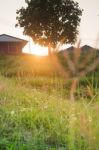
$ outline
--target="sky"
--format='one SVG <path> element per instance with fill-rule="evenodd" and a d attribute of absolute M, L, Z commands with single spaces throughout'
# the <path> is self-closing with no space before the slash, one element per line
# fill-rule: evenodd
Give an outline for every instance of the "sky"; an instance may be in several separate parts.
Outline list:
<path fill-rule="evenodd" d="M 77 1 L 79 3 L 79 7 L 83 9 L 83 14 L 81 18 L 81 21 L 79 29 L 79 34 L 78 39 L 82 40 L 81 41 L 81 45 L 85 45 L 86 44 L 94 47 L 98 47 L 99 48 L 99 14 L 99 0 L 74 0 Z M 30 38 L 26 36 L 23 35 L 23 29 L 18 27 L 19 28 L 15 28 L 15 24 L 17 23 L 16 18 L 16 10 L 20 9 L 22 6 L 26 6 L 25 1 L 26 0 L 0 0 L 0 34 L 9 34 L 9 35 L 25 39 L 29 41 L 31 41 Z M 24 49 L 24 51 L 28 51 L 29 47 L 29 43 Z M 30 47 L 33 47 L 33 43 L 31 42 L 30 43 Z M 36 50 L 37 52 L 38 47 L 39 46 L 35 47 L 34 45 L 34 47 Z M 44 51 L 46 54 L 46 48 L 44 49 L 41 50 Z M 42 54 L 44 53 L 42 52 L 41 52 Z"/>

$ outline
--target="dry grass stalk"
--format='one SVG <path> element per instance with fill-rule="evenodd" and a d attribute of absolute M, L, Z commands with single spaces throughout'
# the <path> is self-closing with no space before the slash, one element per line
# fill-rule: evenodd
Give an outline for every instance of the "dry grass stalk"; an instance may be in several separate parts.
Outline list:
<path fill-rule="evenodd" d="M 99 58 L 95 58 L 95 56 L 93 52 L 94 51 L 90 49 L 90 50 L 87 54 L 86 52 L 86 56 L 83 56 L 85 57 L 81 60 L 82 53 L 83 53 L 80 47 L 80 43 L 79 41 L 77 48 L 74 49 L 73 54 L 73 58 L 72 60 L 69 54 L 69 52 L 64 52 L 63 55 L 67 63 L 69 69 L 71 73 L 73 78 L 71 86 L 70 95 L 70 100 L 73 101 L 75 100 L 75 93 L 77 89 L 77 86 L 79 82 L 80 78 L 84 77 L 87 74 L 92 71 L 94 71 L 99 64 Z M 62 74 L 67 74 L 67 73 L 64 69 L 62 65 L 60 65 L 59 61 L 57 61 L 59 66 L 59 68 L 62 72 Z M 93 95 L 92 90 L 90 93 L 89 91 L 91 98 Z M 88 63 L 94 58 L 94 59 L 89 65 Z M 90 51 L 90 55 L 89 53 Z"/>

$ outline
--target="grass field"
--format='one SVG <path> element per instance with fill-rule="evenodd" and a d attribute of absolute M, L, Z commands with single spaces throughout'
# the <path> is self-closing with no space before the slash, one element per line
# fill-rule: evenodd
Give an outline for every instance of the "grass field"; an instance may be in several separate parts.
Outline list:
<path fill-rule="evenodd" d="M 99 148 L 99 89 L 98 85 L 99 81 L 98 77 L 99 73 L 98 71 L 95 73 L 90 73 L 90 76 L 83 77 L 80 81 L 77 89 L 75 102 L 71 102 L 69 99 L 70 83 L 72 82 L 68 78 L 64 78 L 58 71 L 57 65 L 45 57 L 41 58 L 42 57 L 36 58 L 38 57 L 23 55 L 25 56 L 0 56 L 0 150 L 98 150 Z M 88 95 L 88 92 L 93 92 L 93 96 Z"/>

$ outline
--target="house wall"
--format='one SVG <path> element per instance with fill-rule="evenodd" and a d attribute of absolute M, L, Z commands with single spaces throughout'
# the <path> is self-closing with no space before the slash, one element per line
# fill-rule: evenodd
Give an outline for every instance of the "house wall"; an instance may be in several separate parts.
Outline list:
<path fill-rule="evenodd" d="M 23 44 L 20 42 L 0 42 L 0 53 L 4 53 L 5 55 L 5 53 L 10 54 L 8 53 L 13 54 L 17 54 L 22 53 Z"/>

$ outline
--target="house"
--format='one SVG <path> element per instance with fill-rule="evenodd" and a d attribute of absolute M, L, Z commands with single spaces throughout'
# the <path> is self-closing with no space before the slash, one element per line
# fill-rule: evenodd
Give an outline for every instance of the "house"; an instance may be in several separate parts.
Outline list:
<path fill-rule="evenodd" d="M 81 47 L 80 46 L 81 52 L 90 52 L 90 51 L 94 52 L 96 49 L 88 45 L 85 45 Z M 65 49 L 60 51 L 60 53 L 69 52 L 74 52 L 76 48 L 77 47 L 71 46 Z"/>
<path fill-rule="evenodd" d="M 85 52 L 90 52 L 88 51 L 96 50 L 94 48 L 88 45 L 85 45 L 81 47 L 81 50 Z"/>
<path fill-rule="evenodd" d="M 70 46 L 70 47 L 66 49 L 66 50 L 71 52 L 75 50 L 75 47 L 74 46 Z"/>
<path fill-rule="evenodd" d="M 59 53 L 62 54 L 69 52 L 73 53 L 72 52 L 76 49 L 75 48 L 74 46 L 71 46 L 67 48 L 60 51 Z"/>
<path fill-rule="evenodd" d="M 21 54 L 22 52 L 23 47 L 27 44 L 28 41 L 18 38 L 5 34 L 1 34 L 3 35 L 0 35 L 0 53 L 5 54 Z"/>

